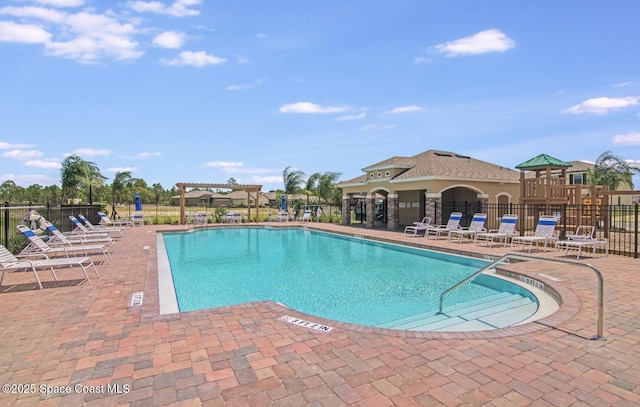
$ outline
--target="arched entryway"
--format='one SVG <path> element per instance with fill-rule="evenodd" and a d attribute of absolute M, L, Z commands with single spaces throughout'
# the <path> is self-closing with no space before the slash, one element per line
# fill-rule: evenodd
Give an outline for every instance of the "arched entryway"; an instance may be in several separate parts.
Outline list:
<path fill-rule="evenodd" d="M 382 189 L 377 189 L 372 191 L 367 195 L 366 202 L 366 210 L 367 228 L 387 228 L 389 220 L 389 191 Z"/>
<path fill-rule="evenodd" d="M 482 212 L 487 199 L 479 198 L 483 193 L 475 188 L 467 186 L 456 186 L 441 192 L 441 211 L 437 219 L 440 224 L 446 224 L 452 212 L 462 212 L 463 216 L 460 224 L 464 227 L 469 225 L 474 214 L 478 212 Z"/>

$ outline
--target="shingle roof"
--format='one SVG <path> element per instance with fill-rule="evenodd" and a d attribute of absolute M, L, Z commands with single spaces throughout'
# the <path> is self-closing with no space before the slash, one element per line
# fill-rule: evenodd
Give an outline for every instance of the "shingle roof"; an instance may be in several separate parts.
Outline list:
<path fill-rule="evenodd" d="M 570 164 L 572 164 L 572 168 L 571 168 L 570 172 L 585 172 L 590 169 L 594 168 L 594 164 L 592 163 L 587 162 L 583 161 L 569 161 Z"/>
<path fill-rule="evenodd" d="M 519 182 L 519 173 L 511 169 L 452 152 L 435 150 L 429 150 L 411 157 L 394 157 L 364 168 L 363 171 L 369 171 L 384 168 L 401 168 L 406 170 L 392 179 L 392 181 L 407 181 L 432 177 L 469 179 L 499 181 L 507 181 Z M 346 185 L 366 182 L 367 176 L 363 175 L 342 183 Z"/>
<path fill-rule="evenodd" d="M 405 157 L 395 156 L 388 159 L 373 165 L 367 167 L 362 169 L 363 172 L 372 171 L 381 169 L 394 168 L 412 168 L 415 164 L 415 160 L 411 157 Z"/>

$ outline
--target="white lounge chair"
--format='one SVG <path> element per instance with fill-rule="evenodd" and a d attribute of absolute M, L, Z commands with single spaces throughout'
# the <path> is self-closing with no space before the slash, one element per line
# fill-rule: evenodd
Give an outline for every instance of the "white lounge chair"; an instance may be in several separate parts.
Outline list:
<path fill-rule="evenodd" d="M 45 221 L 46 228 L 52 235 L 50 239 L 46 241 L 50 245 L 80 245 L 103 244 L 110 244 L 114 252 L 118 252 L 118 248 L 114 239 L 108 236 L 95 236 L 79 234 L 66 235 L 61 232 L 49 221 Z"/>
<path fill-rule="evenodd" d="M 104 232 L 109 233 L 110 236 L 122 237 L 124 234 L 124 228 L 117 226 L 94 225 L 85 217 L 81 214 L 78 214 L 77 217 L 84 225 L 88 230 L 95 232 Z"/>
<path fill-rule="evenodd" d="M 303 214 L 298 220 L 302 222 L 310 222 L 311 220 L 312 211 L 308 209 L 306 210 L 304 210 Z"/>
<path fill-rule="evenodd" d="M 448 240 L 458 237 L 458 242 L 461 243 L 463 238 L 467 236 L 471 238 L 475 241 L 478 233 L 484 232 L 486 231 L 485 226 L 487 215 L 486 213 L 475 213 L 472 218 L 472 220 L 468 228 L 457 229 L 455 230 L 451 230 L 448 235 Z"/>
<path fill-rule="evenodd" d="M 491 247 L 494 241 L 498 240 L 499 241 L 506 245 L 509 239 L 517 235 L 516 228 L 518 218 L 518 214 L 505 214 L 502 218 L 498 229 L 492 229 L 487 232 L 477 233 L 476 236 L 476 242 L 479 240 L 486 240 L 488 246 Z"/>
<path fill-rule="evenodd" d="M 205 213 L 199 213 L 197 212 L 193 214 L 193 224 L 196 225 L 206 225 L 208 221 L 207 218 L 207 214 Z"/>
<path fill-rule="evenodd" d="M 533 236 L 516 236 L 511 239 L 511 245 L 522 243 L 524 251 L 525 245 L 529 244 L 529 251 L 530 253 L 534 243 L 538 244 L 543 243 L 543 251 L 546 251 L 547 244 L 556 240 L 554 233 L 557 222 L 557 218 L 554 216 L 546 215 L 542 215 L 539 219 Z"/>
<path fill-rule="evenodd" d="M 460 222 L 463 216 L 461 212 L 452 212 L 446 225 L 437 225 L 432 228 L 425 229 L 425 237 L 428 237 L 432 232 L 435 236 L 436 239 L 442 234 L 447 234 L 451 231 L 460 229 Z"/>
<path fill-rule="evenodd" d="M 138 211 L 137 211 L 132 214 L 131 215 L 131 220 L 132 226 L 136 227 L 137 226 L 144 226 L 144 216 L 142 212 Z"/>
<path fill-rule="evenodd" d="M 131 221 L 125 220 L 119 217 L 114 220 L 110 219 L 104 212 L 97 212 L 100 217 L 100 224 L 101 224 L 105 226 L 112 226 L 110 227 L 117 226 L 121 227 L 124 226 L 133 226 L 133 223 Z"/>
<path fill-rule="evenodd" d="M 277 215 L 277 216 L 276 220 L 279 222 L 288 222 L 290 217 L 287 211 L 280 211 Z"/>
<path fill-rule="evenodd" d="M 594 238 L 595 226 L 582 225 L 578 226 L 574 234 L 568 234 L 566 240 L 558 240 L 555 245 L 556 250 L 565 248 L 565 255 L 568 255 L 569 248 L 577 250 L 577 255 L 576 259 L 579 259 L 582 253 L 583 247 L 587 248 L 592 247 L 592 257 L 596 257 L 596 252 L 598 248 L 603 248 L 608 256 L 608 241 L 604 238 Z"/>
<path fill-rule="evenodd" d="M 229 223 L 242 223 L 241 213 L 227 213 L 226 218 L 226 222 Z"/>
<path fill-rule="evenodd" d="M 68 245 L 54 246 L 47 244 L 44 240 L 25 225 L 17 225 L 18 230 L 31 242 L 22 250 L 21 254 L 26 255 L 26 254 L 43 253 L 47 255 L 54 255 L 58 254 L 63 255 L 66 257 L 78 257 L 74 255 L 79 252 L 80 252 L 87 256 L 89 252 L 99 251 L 103 254 L 107 263 L 110 263 L 111 257 L 105 245 Z"/>
<path fill-rule="evenodd" d="M 72 235 L 84 235 L 94 237 L 110 237 L 110 234 L 106 231 L 94 231 L 87 229 L 74 215 L 68 215 L 69 218 L 73 224 L 74 227 L 73 231 L 66 233 Z"/>
<path fill-rule="evenodd" d="M 97 277 L 99 277 L 99 273 L 90 257 L 78 257 L 50 259 L 45 255 L 21 255 L 17 257 L 7 250 L 4 246 L 0 245 L 0 271 L 2 271 L 2 275 L 0 278 L 0 286 L 7 271 L 32 270 L 40 289 L 44 289 L 37 272 L 42 270 L 49 269 L 52 273 L 55 280 L 58 281 L 57 276 L 54 269 L 74 267 L 81 267 L 87 282 L 91 283 L 87 272 L 87 268 L 92 267 Z M 36 259 L 35 256 L 40 256 L 44 258 Z M 31 259 L 26 258 L 31 256 Z"/>
<path fill-rule="evenodd" d="M 419 222 L 413 222 L 413 225 L 410 225 L 406 226 L 404 230 L 404 234 L 406 234 L 410 233 L 414 236 L 417 236 L 418 231 L 425 231 L 425 235 L 428 228 L 433 228 L 434 226 L 430 224 L 431 222 L 431 218 L 429 217 L 425 217 Z"/>

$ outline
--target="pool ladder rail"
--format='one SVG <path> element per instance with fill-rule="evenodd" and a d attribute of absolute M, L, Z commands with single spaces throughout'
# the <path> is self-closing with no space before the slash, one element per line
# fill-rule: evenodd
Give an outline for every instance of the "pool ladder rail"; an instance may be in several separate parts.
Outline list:
<path fill-rule="evenodd" d="M 596 335 L 592 336 L 591 340 L 607 340 L 603 335 L 603 324 L 604 320 L 603 305 L 603 280 L 602 273 L 594 266 L 588 263 L 583 263 L 575 261 L 559 259 L 554 259 L 515 253 L 508 253 L 488 264 L 446 290 L 440 296 L 438 313 L 441 314 L 443 310 L 444 297 L 464 284 L 472 280 L 477 276 L 487 270 L 494 268 L 498 265 L 506 262 L 510 259 L 536 260 L 552 262 L 575 265 L 590 268 L 596 276 L 597 280 L 597 331 Z"/>

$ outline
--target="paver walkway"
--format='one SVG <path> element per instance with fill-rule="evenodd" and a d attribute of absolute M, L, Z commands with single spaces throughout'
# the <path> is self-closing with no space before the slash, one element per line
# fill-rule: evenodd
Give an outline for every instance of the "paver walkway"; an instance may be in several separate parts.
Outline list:
<path fill-rule="evenodd" d="M 577 267 L 551 263 L 531 262 L 510 265 L 548 284 L 555 285 L 567 302 L 558 315 L 521 327 L 484 333 L 420 335 L 405 332 L 372 330 L 338 323 L 330 334 L 280 321 L 283 315 L 304 316 L 268 302 L 164 316 L 158 315 L 156 244 L 156 230 L 178 230 L 182 227 L 148 226 L 130 229 L 111 264 L 99 264 L 100 278 L 92 278 L 92 285 L 73 281 L 40 291 L 21 284 L 34 282 L 29 273 L 7 274 L 0 295 L 0 384 L 6 385 L 0 394 L 0 405 L 13 406 L 158 406 L 163 405 L 190 406 L 440 406 L 640 406 L 640 260 L 613 256 L 585 260 L 601 269 L 605 278 L 605 341 L 588 339 L 596 333 L 596 287 L 593 275 Z M 409 237 L 396 233 L 323 225 L 326 229 L 453 250 L 498 255 L 516 250 Z M 130 304 L 133 292 L 144 292 L 144 304 L 133 308 Z M 73 271 L 59 271 L 60 279 L 81 279 L 81 275 Z M 561 258 L 559 253 L 550 252 L 542 255 Z M 328 322 L 308 315 L 312 321 Z"/>

